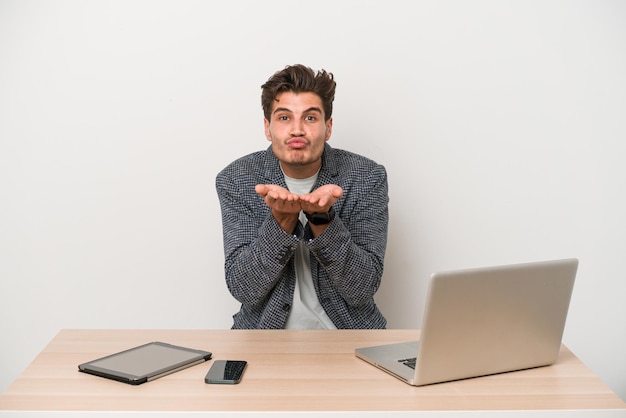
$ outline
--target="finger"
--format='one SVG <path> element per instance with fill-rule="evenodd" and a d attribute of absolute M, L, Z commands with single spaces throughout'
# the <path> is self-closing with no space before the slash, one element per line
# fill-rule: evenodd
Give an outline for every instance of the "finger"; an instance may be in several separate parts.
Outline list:
<path fill-rule="evenodd" d="M 260 195 L 263 196 L 267 195 L 267 194 L 269 190 L 268 186 L 264 184 L 257 184 L 255 187 L 255 192 Z"/>
<path fill-rule="evenodd" d="M 337 186 L 331 190 L 331 195 L 336 198 L 340 198 L 343 194 L 343 190 L 341 187 Z"/>
<path fill-rule="evenodd" d="M 267 196 L 271 198 L 273 200 L 279 200 L 280 198 L 280 193 L 274 190 L 270 190 L 267 192 Z"/>
<path fill-rule="evenodd" d="M 319 197 L 314 194 L 308 194 L 300 196 L 300 199 L 310 204 L 315 204 L 318 202 L 319 198 Z"/>
<path fill-rule="evenodd" d="M 329 200 L 329 198 L 325 196 L 323 196 L 316 202 L 317 206 L 321 208 L 326 206 L 328 204 Z"/>

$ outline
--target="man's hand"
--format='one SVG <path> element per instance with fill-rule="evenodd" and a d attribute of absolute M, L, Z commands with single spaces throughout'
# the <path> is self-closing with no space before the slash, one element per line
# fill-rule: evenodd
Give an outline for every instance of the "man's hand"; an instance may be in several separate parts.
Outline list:
<path fill-rule="evenodd" d="M 301 195 L 299 196 L 301 209 L 305 212 L 310 213 L 324 213 L 329 211 L 331 206 L 344 194 L 342 188 L 336 185 L 328 184 L 330 185 L 324 185 L 313 191 L 307 194 Z"/>
<path fill-rule="evenodd" d="M 273 216 L 284 231 L 290 234 L 294 232 L 298 221 L 299 213 L 301 209 L 299 196 L 280 186 L 269 184 L 259 184 L 255 186 L 255 191 L 263 198 L 265 202 L 272 210 Z"/>
<path fill-rule="evenodd" d="M 269 207 L 278 212 L 289 213 L 299 213 L 301 209 L 300 204 L 300 196 L 292 193 L 289 190 L 277 185 L 269 184 L 259 184 L 255 186 L 255 190 L 259 195 L 263 197 L 265 202 Z"/>

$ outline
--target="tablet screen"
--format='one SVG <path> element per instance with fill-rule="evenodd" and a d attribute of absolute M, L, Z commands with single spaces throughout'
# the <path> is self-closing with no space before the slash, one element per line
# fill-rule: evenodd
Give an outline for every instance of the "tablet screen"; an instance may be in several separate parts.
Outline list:
<path fill-rule="evenodd" d="M 153 342 L 79 365 L 79 371 L 97 374 L 104 377 L 115 378 L 119 380 L 135 380 L 139 378 L 149 378 L 153 376 L 165 374 L 169 370 L 175 371 L 202 361 L 208 360 L 212 356 L 209 352 L 181 347 L 159 342 Z"/>

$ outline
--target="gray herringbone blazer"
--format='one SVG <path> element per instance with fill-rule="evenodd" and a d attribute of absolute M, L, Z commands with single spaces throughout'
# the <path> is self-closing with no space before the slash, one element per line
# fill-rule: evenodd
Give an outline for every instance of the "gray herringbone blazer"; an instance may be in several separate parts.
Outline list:
<path fill-rule="evenodd" d="M 373 301 L 381 281 L 387 240 L 388 218 L 388 193 L 387 174 L 384 167 L 363 156 L 330 147 L 326 142 L 321 169 L 314 189 L 325 184 L 335 184 L 343 187 L 344 193 L 334 206 L 337 215 L 323 234 L 313 239 L 308 228 L 299 225 L 293 235 L 284 232 L 272 216 L 270 209 L 254 189 L 256 184 L 275 184 L 287 187 L 277 159 L 270 148 L 250 154 L 231 163 L 217 175 L 216 184 L 222 215 L 226 283 L 230 292 L 241 304 L 241 310 L 233 316 L 235 329 L 284 328 L 292 302 L 295 284 L 294 254 L 299 241 L 303 240 L 310 250 L 312 277 L 319 301 L 335 325 L 340 329 L 385 328 L 387 322 Z"/>

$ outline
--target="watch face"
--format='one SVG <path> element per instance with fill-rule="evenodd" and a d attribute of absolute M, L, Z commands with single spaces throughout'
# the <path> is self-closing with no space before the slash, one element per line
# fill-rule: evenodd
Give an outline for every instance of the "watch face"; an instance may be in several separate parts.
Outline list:
<path fill-rule="evenodd" d="M 306 214 L 308 221 L 315 225 L 322 225 L 330 223 L 335 217 L 335 212 L 333 207 L 331 207 L 328 213 L 322 213 Z"/>
<path fill-rule="evenodd" d="M 329 213 L 317 213 L 310 216 L 309 220 L 310 222 L 315 225 L 320 225 L 329 223 L 331 220 L 328 214 Z"/>

